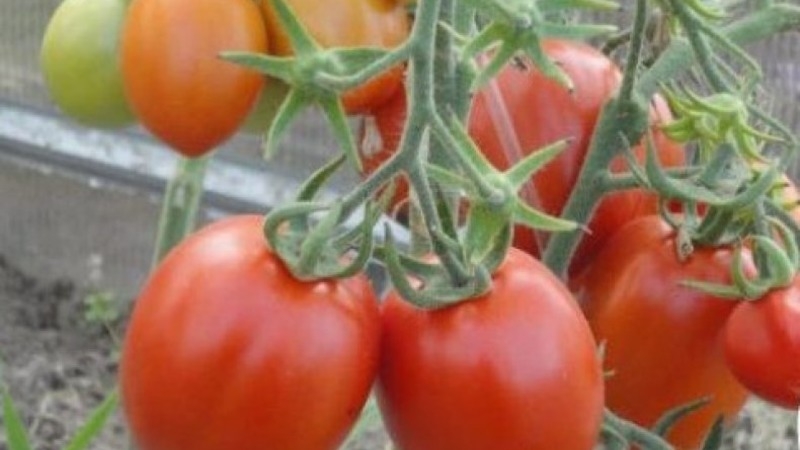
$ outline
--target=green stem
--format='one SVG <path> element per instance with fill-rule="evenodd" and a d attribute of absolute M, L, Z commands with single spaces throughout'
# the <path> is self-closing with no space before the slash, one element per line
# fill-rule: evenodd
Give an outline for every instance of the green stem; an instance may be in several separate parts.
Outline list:
<path fill-rule="evenodd" d="M 634 20 L 633 28 L 631 32 L 631 38 L 630 51 L 626 61 L 623 79 L 619 97 L 621 101 L 626 102 L 632 100 L 634 93 L 634 87 L 638 72 L 645 40 L 645 34 L 647 22 L 647 0 L 637 0 L 636 12 Z"/>
<path fill-rule="evenodd" d="M 770 5 L 722 28 L 721 33 L 735 43 L 741 45 L 752 43 L 774 35 L 781 32 L 800 27 L 800 6 L 785 4 L 770 4 Z M 651 68 L 639 80 L 637 88 L 640 94 L 646 98 L 651 98 L 657 91 L 660 85 L 666 81 L 677 77 L 692 67 L 697 61 L 693 61 L 692 48 L 685 39 L 674 39 Z"/>
<path fill-rule="evenodd" d="M 181 158 L 178 163 L 177 170 L 174 177 L 170 181 L 166 189 L 159 221 L 155 249 L 152 263 L 153 267 L 159 263 L 167 253 L 185 237 L 194 230 L 198 210 L 203 192 L 203 182 L 209 157 L 199 158 Z"/>
<path fill-rule="evenodd" d="M 620 95 L 605 105 L 598 120 L 587 155 L 576 182 L 575 188 L 561 213 L 562 218 L 585 224 L 589 221 L 597 205 L 605 193 L 604 179 L 612 160 L 628 146 L 637 141 L 647 127 L 647 106 L 637 98 L 634 88 L 637 77 L 644 39 L 647 11 L 647 0 L 637 0 L 636 16 L 633 27 L 630 50 L 626 64 Z M 581 238 L 581 230 L 554 233 L 542 256 L 542 261 L 557 275 L 566 276 L 570 260 Z"/>

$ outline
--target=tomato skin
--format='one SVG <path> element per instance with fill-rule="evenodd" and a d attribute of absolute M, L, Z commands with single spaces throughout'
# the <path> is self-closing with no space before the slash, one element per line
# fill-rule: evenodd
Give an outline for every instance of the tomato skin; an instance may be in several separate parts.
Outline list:
<path fill-rule="evenodd" d="M 122 36 L 122 68 L 126 94 L 138 118 L 156 136 L 185 156 L 194 157 L 207 153 L 234 133 L 250 111 L 264 83 L 264 77 L 259 73 L 222 60 L 218 56 L 221 51 L 246 51 L 264 53 L 267 49 L 267 38 L 262 17 L 256 4 L 249 0 L 133 0 L 130 5 Z"/>
<path fill-rule="evenodd" d="M 125 97 L 120 69 L 119 52 L 120 33 L 128 4 L 125 0 L 65 0 L 55 11 L 48 24 L 43 37 L 40 59 L 44 79 L 54 102 L 64 114 L 85 125 L 102 128 L 119 128 L 136 122 Z"/>
<path fill-rule="evenodd" d="M 300 449 L 311 450 L 338 448 L 363 406 L 375 376 L 379 357 L 380 320 L 377 303 L 365 278 L 361 276 L 341 281 L 297 282 L 265 245 L 260 216 L 240 216 L 216 222 L 191 236 L 172 251 L 150 277 L 137 302 L 123 348 L 120 376 L 124 410 L 140 450 Z"/>
<path fill-rule="evenodd" d="M 667 438 L 680 449 L 698 448 L 715 419 L 720 415 L 733 419 L 746 400 L 747 392 L 738 382 L 725 364 L 722 348 L 723 327 L 737 304 L 733 301 L 720 299 L 680 284 L 683 280 L 699 280 L 717 283 L 730 283 L 730 266 L 734 251 L 727 248 L 696 248 L 686 262 L 678 262 L 675 251 L 675 233 L 658 216 L 648 216 L 631 222 L 612 237 L 584 274 L 576 280 L 577 294 L 597 340 L 606 343 L 604 368 L 614 372 L 606 381 L 606 404 L 613 411 L 644 426 L 651 426 L 666 410 L 712 395 L 711 403 L 679 421 Z M 750 274 L 755 270 L 747 254 L 745 260 Z"/>
<path fill-rule="evenodd" d="M 440 310 L 426 311 L 415 308 L 392 292 L 382 306 L 382 357 L 376 392 L 385 423 L 396 446 L 405 450 L 479 450 L 501 447 L 505 449 L 592 449 L 598 436 L 603 407 L 603 381 L 594 341 L 586 322 L 569 292 L 542 264 L 519 250 L 511 249 L 508 258 L 494 276 L 492 292 L 482 297 Z"/>
<path fill-rule="evenodd" d="M 486 156 L 497 167 L 504 170 L 532 151 L 565 138 L 573 139 L 569 147 L 532 177 L 532 183 L 523 189 L 522 195 L 533 207 L 553 215 L 560 215 L 577 179 L 586 155 L 597 120 L 604 104 L 615 95 L 623 77 L 613 61 L 591 46 L 575 41 L 549 39 L 542 41 L 543 50 L 571 79 L 574 85 L 573 93 L 534 68 L 522 69 L 509 65 L 491 82 L 475 96 L 469 122 L 470 134 Z M 571 263 L 570 274 L 576 274 L 581 271 L 615 231 L 633 218 L 655 213 L 657 209 L 657 197 L 637 188 L 610 194 L 602 200 L 588 226 L 592 233 L 583 237 Z M 675 166 L 684 163 L 684 152 L 681 146 L 668 140 L 656 127 L 673 119 L 665 101 L 656 95 L 651 106 L 651 121 L 660 160 L 664 166 Z M 514 245 L 538 256 L 547 238 L 526 228 L 517 227 Z M 616 172 L 628 168 L 621 157 L 610 167 Z M 633 150 L 640 161 L 644 160 L 644 148 L 639 146 Z"/>
<path fill-rule="evenodd" d="M 790 409 L 796 409 L 800 404 L 800 277 L 796 277 L 790 286 L 769 292 L 765 297 L 751 302 L 742 302 L 735 310 L 729 319 L 725 328 L 725 357 L 729 367 L 743 385 L 754 394 L 776 405 Z"/>
<path fill-rule="evenodd" d="M 407 38 L 410 30 L 410 22 L 403 2 L 395 0 L 343 0 L 324 2 L 316 0 L 286 0 L 286 2 L 314 39 L 324 48 L 339 47 L 376 47 L 390 49 L 402 44 Z M 400 86 L 404 73 L 404 66 L 396 66 L 360 86 L 344 93 L 342 99 L 347 114 L 364 114 L 388 100 Z M 270 40 L 270 53 L 281 56 L 288 56 L 294 54 L 292 45 L 279 20 L 270 0 L 261 0 L 261 7 L 265 17 Z"/>

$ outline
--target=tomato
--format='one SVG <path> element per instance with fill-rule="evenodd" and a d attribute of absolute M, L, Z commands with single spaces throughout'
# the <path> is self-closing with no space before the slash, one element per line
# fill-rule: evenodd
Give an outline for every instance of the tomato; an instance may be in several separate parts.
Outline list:
<path fill-rule="evenodd" d="M 250 0 L 133 0 L 130 5 L 122 36 L 122 68 L 126 94 L 139 119 L 155 135 L 185 156 L 194 157 L 207 153 L 234 133 L 251 110 L 264 83 L 264 78 L 261 74 L 219 59 L 219 52 L 230 50 L 265 53 L 267 48 L 266 32 L 258 6 Z"/>
<path fill-rule="evenodd" d="M 338 448 L 365 402 L 376 373 L 379 357 L 380 318 L 376 300 L 364 276 L 335 281 L 302 282 L 294 279 L 264 242 L 261 217 L 240 216 L 216 222 L 191 236 L 172 251 L 150 277 L 136 303 L 123 348 L 120 373 L 124 411 L 140 450 L 300 449 L 311 450 Z"/>
<path fill-rule="evenodd" d="M 494 276 L 492 290 L 484 296 L 440 310 L 421 310 L 400 299 L 396 294 L 390 294 L 381 309 L 383 328 L 380 365 L 376 394 L 388 431 L 397 447 L 405 450 L 538 449 L 591 450 L 598 437 L 603 408 L 603 381 L 595 344 L 587 324 L 570 293 L 546 267 L 523 252 L 513 248 Z"/>
<path fill-rule="evenodd" d="M 796 277 L 790 286 L 772 291 L 758 301 L 744 302 L 737 307 L 729 319 L 725 328 L 725 358 L 731 370 L 747 389 L 766 400 L 780 406 L 791 409 L 797 409 L 800 404 L 800 277 Z"/>
<path fill-rule="evenodd" d="M 407 39 L 410 28 L 409 19 L 403 2 L 396 0 L 340 0 L 332 2 L 320 2 L 316 0 L 285 0 L 313 38 L 323 47 L 374 47 L 390 49 L 399 45 Z M 396 66 L 372 79 L 363 85 L 344 93 L 342 99 L 346 111 L 350 114 L 364 113 L 385 102 L 400 87 L 404 72 L 403 66 Z M 265 17 L 270 40 L 270 52 L 275 55 L 288 56 L 293 54 L 292 45 L 279 20 L 270 0 L 260 0 Z"/>
<path fill-rule="evenodd" d="M 587 317 L 598 342 L 606 342 L 604 367 L 613 373 L 606 381 L 606 404 L 614 411 L 648 428 L 667 410 L 709 396 L 711 403 L 679 421 L 667 438 L 680 449 L 697 448 L 719 414 L 733 420 L 744 402 L 748 393 L 736 380 L 724 361 L 722 346 L 723 328 L 737 303 L 718 298 L 681 284 L 685 279 L 730 284 L 730 266 L 734 251 L 728 248 L 697 248 L 685 262 L 678 261 L 675 248 L 675 232 L 657 216 L 648 216 L 631 222 L 612 237 L 584 274 L 576 280 L 578 299 L 584 306 Z M 746 256 L 748 271 L 755 272 L 751 260 Z"/>
<path fill-rule="evenodd" d="M 534 68 L 524 70 L 510 64 L 475 97 L 469 123 L 470 133 L 487 158 L 500 169 L 505 169 L 532 151 L 565 138 L 573 138 L 571 145 L 555 159 L 532 177 L 531 183 L 523 188 L 522 195 L 533 207 L 553 215 L 560 215 L 577 179 L 588 149 L 594 128 L 603 106 L 618 90 L 622 77 L 618 67 L 602 53 L 587 45 L 577 42 L 551 39 L 542 41 L 543 50 L 571 79 L 574 85 L 572 93 Z M 653 195 L 637 189 L 610 194 L 602 200 L 588 226 L 590 234 L 585 235 L 571 263 L 570 272 L 574 275 L 584 268 L 612 234 L 631 219 L 657 212 L 657 198 Z M 662 165 L 675 166 L 684 163 L 683 148 L 668 140 L 657 128 L 658 124 L 671 121 L 671 114 L 664 100 L 657 96 L 653 101 L 651 112 L 655 142 Z M 538 256 L 547 238 L 528 229 L 517 228 L 514 245 Z M 621 157 L 612 164 L 611 170 L 620 171 L 628 168 Z M 644 148 L 640 146 L 634 150 L 640 160 L 644 161 Z"/>
<path fill-rule="evenodd" d="M 126 0 L 65 0 L 55 11 L 45 30 L 41 49 L 40 62 L 45 82 L 54 102 L 64 114 L 86 125 L 104 128 L 122 127 L 135 121 L 124 94 L 118 54 L 120 31 L 124 20 L 127 4 Z"/>

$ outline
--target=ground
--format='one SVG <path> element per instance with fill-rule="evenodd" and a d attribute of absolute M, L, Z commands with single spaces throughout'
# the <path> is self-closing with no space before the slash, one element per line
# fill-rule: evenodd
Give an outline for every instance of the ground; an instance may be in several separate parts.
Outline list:
<path fill-rule="evenodd" d="M 0 357 L 4 362 L 4 376 L 28 426 L 34 443 L 34 450 L 58 450 L 63 448 L 71 434 L 114 386 L 117 367 L 118 336 L 123 334 L 124 320 L 104 324 L 87 320 L 85 299 L 93 290 L 77 281 L 66 279 L 45 280 L 24 272 L 4 255 L 0 255 Z M 752 400 L 739 419 L 737 427 L 728 434 L 726 450 L 797 450 L 797 433 L 793 414 Z M 127 447 L 126 429 L 118 412 L 104 432 L 91 448 L 98 450 L 119 450 Z M 349 445 L 347 450 L 383 450 L 386 444 L 385 435 L 379 431 L 372 431 L 360 440 Z M 7 449 L 0 438 L 0 450 Z"/>

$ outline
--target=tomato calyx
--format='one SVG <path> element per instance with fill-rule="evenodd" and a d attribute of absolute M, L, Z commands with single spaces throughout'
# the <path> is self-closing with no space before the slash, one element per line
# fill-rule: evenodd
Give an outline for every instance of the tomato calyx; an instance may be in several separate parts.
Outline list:
<path fill-rule="evenodd" d="M 540 41 L 544 36 L 555 35 L 570 39 L 584 39 L 612 33 L 618 29 L 614 26 L 602 24 L 565 24 L 558 21 L 550 21 L 550 17 L 559 13 L 577 8 L 593 10 L 610 10 L 621 9 L 617 2 L 602 0 L 583 0 L 571 2 L 548 1 L 542 2 L 510 2 L 499 0 L 469 0 L 469 4 L 484 13 L 493 21 L 464 47 L 461 56 L 464 61 L 472 60 L 477 56 L 497 47 L 488 63 L 479 71 L 472 84 L 473 91 L 479 88 L 497 75 L 503 67 L 515 58 L 519 50 L 523 51 L 545 75 L 557 81 L 572 91 L 572 82 L 562 69 L 549 58 L 541 48 Z"/>
<path fill-rule="evenodd" d="M 354 140 L 347 123 L 346 113 L 340 96 L 344 91 L 361 83 L 366 79 L 395 65 L 407 55 L 407 49 L 403 48 L 393 51 L 375 48 L 345 48 L 323 49 L 304 27 L 285 0 L 273 0 L 273 5 L 294 50 L 294 56 L 288 57 L 239 52 L 222 52 L 222 58 L 252 69 L 281 80 L 289 85 L 290 89 L 265 133 L 263 145 L 264 155 L 268 158 L 276 153 L 279 140 L 296 117 L 306 108 L 316 105 L 320 107 L 331 126 L 334 136 L 353 167 L 360 171 L 361 167 Z M 337 84 L 344 74 L 355 74 L 355 76 Z"/>

